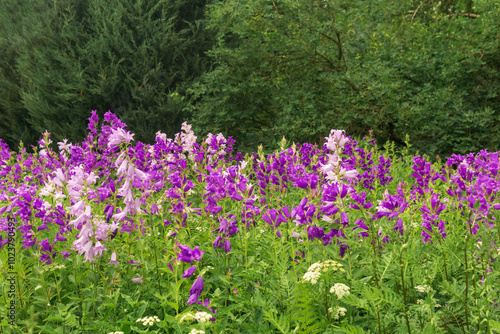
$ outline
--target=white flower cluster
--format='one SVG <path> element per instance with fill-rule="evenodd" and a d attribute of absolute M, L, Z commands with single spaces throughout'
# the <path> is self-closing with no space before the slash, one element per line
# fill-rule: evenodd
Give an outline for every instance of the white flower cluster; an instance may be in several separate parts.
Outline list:
<path fill-rule="evenodd" d="M 313 285 L 317 283 L 317 281 L 319 278 L 321 274 L 319 271 L 307 271 L 303 277 L 303 279 L 306 281 L 310 281 Z"/>
<path fill-rule="evenodd" d="M 204 324 L 208 322 L 209 322 L 212 317 L 213 316 L 206 312 L 197 312 L 194 317 L 195 319 Z"/>
<path fill-rule="evenodd" d="M 54 263 L 52 264 L 50 264 L 43 267 L 41 272 L 44 273 L 44 272 L 60 270 L 61 269 L 66 268 L 66 266 L 62 264 L 60 265 L 58 265 Z"/>
<path fill-rule="evenodd" d="M 195 315 L 191 313 L 187 313 L 185 314 L 180 318 L 179 322 L 181 323 L 185 321 L 192 321 L 195 317 Z"/>
<path fill-rule="evenodd" d="M 332 260 L 328 260 L 324 262 L 318 262 L 313 264 L 309 267 L 308 272 L 302 278 L 306 281 L 310 281 L 312 284 L 316 284 L 321 274 L 321 271 L 326 272 L 331 269 L 334 271 L 341 270 L 339 271 L 344 272 L 346 271 L 342 268 L 342 265 Z"/>
<path fill-rule="evenodd" d="M 345 316 L 347 310 L 345 308 L 336 306 L 335 309 L 329 308 L 328 312 L 333 313 L 333 318 L 334 320 L 338 320 L 340 316 Z"/>
<path fill-rule="evenodd" d="M 124 334 L 124 332 L 122 331 L 117 331 L 115 332 L 111 332 L 107 334 Z"/>
<path fill-rule="evenodd" d="M 136 322 L 142 322 L 144 326 L 149 325 L 147 326 L 152 326 L 156 320 L 156 322 L 160 322 L 160 319 L 156 316 L 152 317 L 145 317 L 141 319 L 142 318 L 137 319 Z"/>
<path fill-rule="evenodd" d="M 419 285 L 414 288 L 419 292 L 423 293 L 427 293 L 433 290 L 432 289 L 430 286 L 426 285 Z"/>
<path fill-rule="evenodd" d="M 424 300 L 420 299 L 417 299 L 416 303 L 422 305 L 424 304 Z M 439 303 L 435 303 L 435 307 L 438 308 L 442 306 Z M 435 302 L 437 302 L 433 299 L 432 297 L 432 301 Z M 424 307 L 425 309 L 425 306 Z"/>
<path fill-rule="evenodd" d="M 335 285 L 331 287 L 330 292 L 330 293 L 334 293 L 337 295 L 338 299 L 341 299 L 343 296 L 348 295 L 350 294 L 349 290 L 351 289 L 343 283 L 336 283 Z"/>
<path fill-rule="evenodd" d="M 192 329 L 189 334 L 205 334 L 205 331 L 201 330 Z"/>

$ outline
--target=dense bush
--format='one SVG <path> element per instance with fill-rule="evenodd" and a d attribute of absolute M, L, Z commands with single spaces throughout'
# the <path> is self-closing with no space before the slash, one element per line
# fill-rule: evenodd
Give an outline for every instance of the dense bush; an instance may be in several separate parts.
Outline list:
<path fill-rule="evenodd" d="M 497 0 L 386 1 L 332 0 L 220 1 L 192 0 L 133 1 L 63 0 L 48 2 L 3 0 L 0 15 L 0 135 L 15 150 L 20 139 L 28 146 L 36 143 L 38 133 L 48 130 L 56 142 L 65 138 L 78 143 L 85 137 L 87 113 L 96 109 L 101 117 L 108 109 L 121 117 L 141 141 L 150 142 L 158 128 L 172 136 L 184 121 L 189 121 L 200 135 L 221 132 L 235 137 L 239 151 L 250 152 L 262 142 L 265 152 L 270 152 L 285 134 L 290 141 L 319 143 L 330 128 L 342 128 L 357 139 L 371 130 L 380 143 L 389 140 L 404 148 L 404 138 L 409 134 L 414 149 L 432 156 L 476 152 L 484 148 L 500 150 L 500 124 L 500 8 Z"/>
<path fill-rule="evenodd" d="M 3 1 L 0 16 L 0 47 L 4 52 L 0 62 L 0 135 L 12 148 L 22 140 L 27 144 L 35 144 L 38 134 L 48 129 L 56 141 L 66 138 L 72 142 L 80 142 L 86 135 L 86 120 L 89 110 L 97 109 L 100 116 L 110 109 L 128 122 L 139 140 L 152 141 L 158 128 L 173 136 L 188 115 L 183 110 L 184 104 L 182 95 L 189 83 L 209 67 L 209 62 L 204 52 L 210 48 L 213 36 L 201 23 L 205 0 L 120 1 L 82 0 L 43 2 L 36 1 Z"/>
<path fill-rule="evenodd" d="M 375 137 L 384 142 L 389 139 L 401 144 L 409 134 L 415 147 L 433 157 L 437 154 L 466 153 L 488 147 L 493 150 L 500 150 L 500 42 L 500 9 L 498 1 L 443 1 L 438 4 L 434 1 L 415 2 L 401 1 L 364 1 L 294 0 L 245 2 L 230 0 L 210 5 L 209 17 L 210 27 L 218 31 L 218 42 L 209 53 L 219 66 L 207 73 L 193 87 L 193 124 L 200 133 L 221 131 L 234 136 L 243 147 L 253 147 L 263 142 L 271 147 L 284 135 L 293 141 L 321 143 L 322 135 L 331 128 L 345 128 L 351 135 L 362 136 L 373 128 Z"/>

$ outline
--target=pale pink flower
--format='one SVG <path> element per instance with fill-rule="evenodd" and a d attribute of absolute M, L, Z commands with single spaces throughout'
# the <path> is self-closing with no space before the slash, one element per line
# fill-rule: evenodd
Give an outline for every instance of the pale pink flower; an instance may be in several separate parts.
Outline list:
<path fill-rule="evenodd" d="M 359 172 L 355 169 L 347 171 L 346 170 L 343 174 L 344 178 L 347 178 L 352 179 L 358 176 L 359 174 Z"/>
<path fill-rule="evenodd" d="M 126 173 L 127 165 L 128 162 L 125 158 L 119 165 L 119 167 L 117 171 L 118 176 L 119 175 L 122 175 Z"/>
<path fill-rule="evenodd" d="M 161 132 L 162 131 L 157 131 L 156 134 L 156 138 L 160 138 L 161 140 L 166 141 L 167 139 L 167 138 L 166 134 Z"/>
<path fill-rule="evenodd" d="M 119 189 L 117 194 L 125 198 L 125 201 L 133 201 L 132 194 L 130 187 L 130 180 L 128 179 L 127 178 Z"/>
<path fill-rule="evenodd" d="M 73 145 L 71 143 L 67 144 L 68 139 L 64 139 L 63 142 L 58 142 L 58 147 L 60 151 L 69 151 Z"/>
<path fill-rule="evenodd" d="M 134 135 L 127 131 L 121 128 L 117 128 L 119 129 L 112 129 L 112 134 L 109 136 L 108 147 L 110 147 L 118 145 L 123 142 L 124 142 L 128 144 L 132 140 Z"/>
<path fill-rule="evenodd" d="M 142 284 L 143 282 L 142 275 L 141 277 L 135 278 L 134 277 L 131 281 L 134 283 L 138 283 Z"/>
<path fill-rule="evenodd" d="M 111 258 L 109 262 L 107 263 L 109 264 L 118 265 L 120 262 L 117 261 L 116 258 L 117 257 L 115 252 L 114 251 L 111 255 Z"/>
<path fill-rule="evenodd" d="M 84 210 L 85 203 L 81 200 L 70 207 L 70 211 L 72 215 L 77 215 L 81 214 Z"/>
<path fill-rule="evenodd" d="M 119 221 L 125 218 L 128 213 L 129 212 L 128 207 L 125 207 L 123 211 L 119 213 L 115 213 L 112 217 L 117 220 Z"/>

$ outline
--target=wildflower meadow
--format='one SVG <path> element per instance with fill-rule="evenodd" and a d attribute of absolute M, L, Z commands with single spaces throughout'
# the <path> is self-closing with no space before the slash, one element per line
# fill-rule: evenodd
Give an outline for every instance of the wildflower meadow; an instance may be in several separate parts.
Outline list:
<path fill-rule="evenodd" d="M 371 136 L 356 140 L 341 130 L 330 130 L 322 145 L 282 142 L 272 154 L 263 153 L 262 145 L 254 154 L 233 152 L 234 140 L 221 134 L 197 138 L 187 123 L 172 139 L 159 131 L 153 144 L 138 143 L 122 121 L 109 111 L 102 120 L 92 111 L 86 139 L 80 143 L 52 142 L 47 131 L 30 154 L 21 142 L 18 151 L 12 151 L 0 139 L 0 264 L 1 268 L 0 333 L 161 333 L 192 334 L 225 333 L 500 333 L 499 229 L 500 205 L 499 153 L 486 150 L 432 161 L 426 156 L 409 154 L 410 140 L 402 151 L 389 142 L 380 148 Z"/>

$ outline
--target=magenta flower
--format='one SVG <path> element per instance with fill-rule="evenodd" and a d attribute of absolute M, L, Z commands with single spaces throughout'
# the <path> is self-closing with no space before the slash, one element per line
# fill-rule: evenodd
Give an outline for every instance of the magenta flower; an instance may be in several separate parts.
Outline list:
<path fill-rule="evenodd" d="M 197 303 L 198 299 L 202 292 L 204 288 L 204 284 L 203 279 L 200 275 L 195 282 L 193 284 L 190 290 L 190 296 L 187 302 L 187 304 L 191 305 Z"/>
<path fill-rule="evenodd" d="M 193 266 L 189 268 L 183 273 L 182 278 L 184 279 L 189 277 L 193 275 L 196 270 L 196 266 Z"/>
<path fill-rule="evenodd" d="M 181 253 L 178 254 L 178 260 L 181 261 L 188 263 L 192 263 L 194 260 L 201 261 L 201 255 L 205 253 L 204 252 L 200 250 L 198 246 L 196 246 L 194 250 L 190 249 L 188 246 L 179 244 L 178 246 L 181 250 Z"/>
<path fill-rule="evenodd" d="M 342 224 L 344 227 L 349 226 L 349 221 L 347 213 L 343 211 L 342 213 L 341 211 L 341 220 Z"/>
<path fill-rule="evenodd" d="M 63 259 L 65 259 L 71 255 L 72 254 L 66 251 L 62 251 L 59 253 L 63 255 Z"/>
<path fill-rule="evenodd" d="M 231 251 L 231 244 L 229 239 L 227 239 L 224 241 L 224 245 L 225 253 L 227 253 Z"/>

